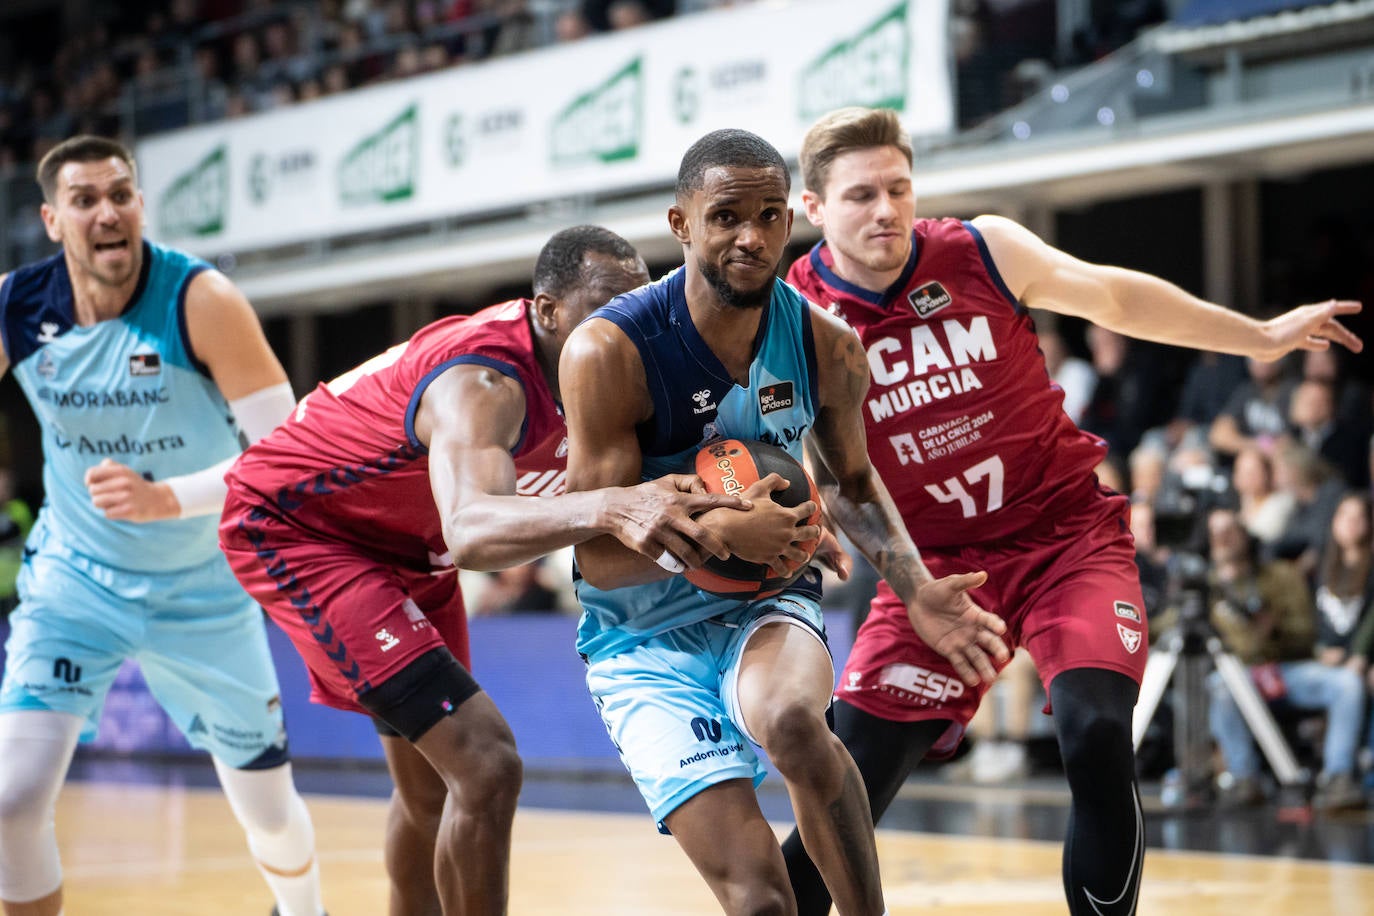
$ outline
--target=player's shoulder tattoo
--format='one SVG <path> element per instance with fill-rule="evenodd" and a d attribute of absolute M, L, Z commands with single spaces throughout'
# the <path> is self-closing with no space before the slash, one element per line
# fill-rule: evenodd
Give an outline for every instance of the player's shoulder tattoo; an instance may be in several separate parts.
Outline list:
<path fill-rule="evenodd" d="M 869 368 L 866 353 L 856 332 L 849 328 L 835 335 L 831 353 L 834 363 L 843 369 L 843 386 L 845 390 L 859 397 L 866 391 L 869 383 Z"/>

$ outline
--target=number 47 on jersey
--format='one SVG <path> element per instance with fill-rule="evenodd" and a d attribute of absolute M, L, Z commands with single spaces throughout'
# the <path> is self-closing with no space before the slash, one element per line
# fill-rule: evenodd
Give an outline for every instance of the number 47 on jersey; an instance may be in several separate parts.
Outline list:
<path fill-rule="evenodd" d="M 959 502 L 964 518 L 972 518 L 979 514 L 978 502 L 965 485 L 979 492 L 985 485 L 987 492 L 984 513 L 989 513 L 1001 508 L 1003 501 L 1004 466 L 999 456 L 994 455 L 962 471 L 961 475 L 950 477 L 941 483 L 925 485 L 925 489 L 940 503 Z"/>

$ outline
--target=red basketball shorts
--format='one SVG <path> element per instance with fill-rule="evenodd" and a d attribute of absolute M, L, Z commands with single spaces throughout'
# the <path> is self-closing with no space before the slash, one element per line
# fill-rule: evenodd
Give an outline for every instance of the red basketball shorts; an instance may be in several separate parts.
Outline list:
<path fill-rule="evenodd" d="M 379 561 L 353 545 L 304 531 L 259 508 L 236 500 L 232 491 L 220 529 L 221 545 L 238 580 L 290 638 L 307 665 L 312 686 L 311 701 L 327 706 L 368 714 L 355 697 L 382 684 L 417 657 L 444 645 L 470 671 L 467 623 L 456 571 L 451 568 L 439 574 L 397 568 Z"/>
<path fill-rule="evenodd" d="M 1101 668 L 1120 672 L 1140 683 L 1148 653 L 1146 617 L 1128 522 L 1129 504 L 1123 497 L 1096 492 L 1080 509 L 1037 530 L 1011 538 L 964 547 L 922 550 L 923 560 L 935 577 L 981 570 L 988 572 L 988 583 L 970 594 L 981 607 L 1006 619 L 1008 647 L 1026 647 L 1046 688 L 1060 672 L 1075 668 Z M 962 682 L 950 664 L 914 634 L 905 606 L 885 583 L 881 583 L 868 617 L 858 632 L 834 696 L 872 715 L 894 721 L 948 719 L 956 724 L 931 753 L 952 752 L 990 685 L 970 687 Z"/>

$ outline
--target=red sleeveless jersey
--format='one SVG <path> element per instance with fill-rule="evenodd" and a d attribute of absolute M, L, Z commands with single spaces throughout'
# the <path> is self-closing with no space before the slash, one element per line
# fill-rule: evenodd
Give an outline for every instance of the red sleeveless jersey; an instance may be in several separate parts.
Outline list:
<path fill-rule="evenodd" d="M 461 364 L 484 365 L 518 380 L 525 391 L 526 418 L 520 442 L 514 450 L 519 494 L 555 495 L 563 491 L 566 466 L 566 425 L 539 367 L 526 311 L 527 300 L 513 300 L 467 316 L 445 318 L 424 327 L 409 339 L 309 393 L 283 425 L 247 450 L 227 476 L 232 491 L 313 536 L 336 539 L 355 546 L 386 563 L 415 570 L 451 567 L 429 481 L 427 451 L 415 436 L 414 423 L 420 400 L 428 385 L 448 368 Z"/>
<path fill-rule="evenodd" d="M 1063 391 L 1051 382 L 1029 314 L 1004 285 L 978 231 L 969 223 L 947 219 L 915 221 L 913 254 L 903 275 L 887 292 L 873 293 L 842 280 L 833 271 L 831 254 L 823 241 L 792 266 L 787 279 L 811 300 L 837 314 L 858 331 L 868 356 L 872 382 L 863 409 L 871 457 L 919 547 L 940 547 L 996 540 L 1052 521 L 1096 489 L 1093 470 L 1106 454 L 1105 442 L 1078 429 L 1062 409 Z"/>

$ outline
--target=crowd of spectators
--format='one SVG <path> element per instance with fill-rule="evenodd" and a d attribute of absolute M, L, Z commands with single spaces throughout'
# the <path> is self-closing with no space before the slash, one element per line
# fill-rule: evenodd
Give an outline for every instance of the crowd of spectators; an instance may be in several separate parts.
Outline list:
<path fill-rule="evenodd" d="M 37 161 L 52 144 L 73 133 L 142 134 L 268 110 L 386 80 L 399 79 L 603 32 L 631 28 L 674 15 L 745 3 L 750 0 L 328 0 L 275 3 L 268 0 L 161 0 L 117 5 L 110 17 L 73 28 L 51 16 L 18 22 L 0 66 L 0 173 L 16 164 Z M 1015 103 L 1037 89 L 1054 68 L 1083 64 L 1129 41 L 1140 28 L 1163 18 L 1160 0 L 1140 0 L 1131 4 L 1096 4 L 1090 22 L 1076 32 L 1071 51 L 1058 49 L 1055 0 L 954 0 L 951 35 L 958 74 L 959 122 L 965 126 Z"/>
<path fill-rule="evenodd" d="M 139 134 L 268 110 L 378 82 L 409 77 L 559 41 L 571 41 L 599 32 L 632 27 L 677 13 L 728 5 L 732 0 L 582 0 L 545 4 L 523 0 L 322 0 L 279 4 L 265 0 L 165 0 L 159 3 L 123 3 L 112 17 L 74 30 L 38 17 L 31 26 L 37 34 L 11 43 L 8 66 L 0 67 L 0 167 L 37 160 L 56 141 L 78 132 Z"/>
<path fill-rule="evenodd" d="M 1206 608 L 1226 648 L 1251 670 L 1259 690 L 1282 718 L 1320 712 L 1310 762 L 1317 775 L 1316 806 L 1329 810 L 1364 804 L 1362 788 L 1374 791 L 1374 672 L 1374 568 L 1371 564 L 1370 496 L 1374 398 L 1367 383 L 1345 371 L 1358 358 L 1329 349 L 1271 363 L 1214 355 L 1197 356 L 1173 411 L 1161 421 L 1143 415 L 1124 425 L 1122 409 L 1106 416 L 1084 415 L 1083 427 L 1117 441 L 1128 460 L 1105 467 L 1101 476 L 1131 495 L 1133 528 L 1154 638 L 1176 625 L 1178 556 L 1188 554 L 1206 559 Z M 1260 756 L 1228 688 L 1213 675 L 1209 710 L 1193 712 L 1207 717 L 1218 748 L 1220 800 L 1225 804 L 1253 804 L 1265 799 Z M 1093 346 L 1093 366 L 1099 374 L 1129 364 L 1113 340 L 1100 358 L 1100 341 Z M 1184 529 L 1179 530 L 1179 507 L 1187 508 Z"/>

